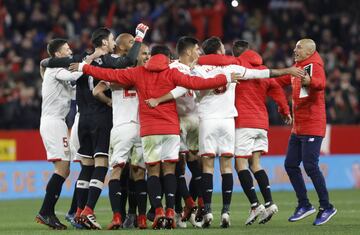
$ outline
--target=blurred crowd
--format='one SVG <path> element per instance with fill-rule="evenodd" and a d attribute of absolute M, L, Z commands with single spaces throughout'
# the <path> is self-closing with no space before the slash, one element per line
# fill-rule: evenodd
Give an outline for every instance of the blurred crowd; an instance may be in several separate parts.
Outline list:
<path fill-rule="evenodd" d="M 139 22 L 143 22 L 149 25 L 151 29 L 145 41 L 149 43 L 166 43 L 173 49 L 177 39 L 184 35 L 192 35 L 201 40 L 214 35 L 222 38 L 226 46 L 227 52 L 231 53 L 231 44 L 234 39 L 247 39 L 251 44 L 253 49 L 258 51 L 263 56 L 265 65 L 272 68 L 290 66 L 293 62 L 292 51 L 298 39 L 308 37 L 315 40 L 319 51 L 325 61 L 327 77 L 326 94 L 327 115 L 329 123 L 346 124 L 360 123 L 360 33 L 359 15 L 360 1 L 299 0 L 248 0 L 238 1 L 239 5 L 235 8 L 231 4 L 232 0 L 113 0 L 16 0 L 0 0 L 0 129 L 31 129 L 39 127 L 41 107 L 41 78 L 39 72 L 39 61 L 47 56 L 46 43 L 53 38 L 60 37 L 69 39 L 74 52 L 80 52 L 91 48 L 90 37 L 93 30 L 101 25 L 112 28 L 115 34 L 126 32 L 132 33 Z M 269 100 L 268 105 L 271 124 L 276 125 L 282 124 L 275 104 Z"/>

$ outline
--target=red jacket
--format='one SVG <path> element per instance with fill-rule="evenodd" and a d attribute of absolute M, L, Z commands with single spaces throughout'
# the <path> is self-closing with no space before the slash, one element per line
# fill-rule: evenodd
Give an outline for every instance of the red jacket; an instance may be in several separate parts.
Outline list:
<path fill-rule="evenodd" d="M 133 68 L 123 69 L 107 69 L 89 65 L 84 65 L 83 69 L 83 73 L 107 81 L 119 83 L 120 85 L 128 87 L 135 86 L 139 99 L 140 136 L 155 135 L 161 135 L 172 134 L 179 135 L 180 131 L 179 122 L 176 106 L 176 101 L 174 100 L 161 104 L 155 108 L 149 108 L 144 101 L 149 98 L 162 96 L 168 93 L 177 86 L 181 86 L 186 88 L 195 90 L 214 89 L 227 84 L 227 80 L 224 74 L 218 75 L 214 78 L 210 79 L 204 79 L 200 77 L 186 75 L 180 72 L 176 69 L 169 69 L 169 59 L 165 56 L 160 54 L 151 57 L 145 65 Z"/>
<path fill-rule="evenodd" d="M 244 80 L 237 84 L 235 94 L 235 105 L 239 115 L 235 119 L 235 124 L 236 128 L 256 128 L 268 130 L 269 126 L 268 118 L 268 114 L 266 106 L 266 99 L 268 95 L 279 105 L 279 112 L 283 115 L 288 115 L 290 112 L 285 95 L 280 85 L 273 79 L 253 79 L 251 80 Z M 256 52 L 252 50 L 247 50 L 240 55 L 235 63 L 239 64 L 247 68 L 256 69 L 268 69 L 263 65 L 263 61 L 260 55 Z M 205 61 L 205 56 L 201 57 L 200 62 L 203 63 L 214 61 L 211 63 L 222 63 L 222 65 L 226 65 L 225 59 L 215 59 L 214 55 L 208 55 L 209 61 Z M 231 59 L 227 56 L 228 63 Z M 233 60 L 231 64 L 235 64 Z"/>
<path fill-rule="evenodd" d="M 317 51 L 315 53 L 305 60 L 295 63 L 295 66 L 302 68 L 307 65 L 312 64 L 312 72 L 311 81 L 308 90 L 308 96 L 303 98 L 299 98 L 301 86 L 301 82 L 300 78 L 289 76 L 285 76 L 277 79 L 278 83 L 283 86 L 292 84 L 292 100 L 293 108 L 292 106 L 294 121 L 292 132 L 297 135 L 304 135 L 325 136 L 326 126 L 326 120 L 325 101 L 324 94 L 326 79 L 324 68 L 324 63 Z"/>

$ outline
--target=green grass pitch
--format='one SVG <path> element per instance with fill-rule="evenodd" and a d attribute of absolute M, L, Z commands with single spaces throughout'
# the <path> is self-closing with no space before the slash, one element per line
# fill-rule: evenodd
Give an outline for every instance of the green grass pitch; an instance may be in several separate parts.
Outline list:
<path fill-rule="evenodd" d="M 231 212 L 231 227 L 227 229 L 219 229 L 221 202 L 221 194 L 214 194 L 213 199 L 213 203 L 214 221 L 210 229 L 197 229 L 191 228 L 189 223 L 187 229 L 166 230 L 154 231 L 150 229 L 140 231 L 136 229 L 129 230 L 109 231 L 98 231 L 76 230 L 69 225 L 69 229 L 64 231 L 54 231 L 49 229 L 45 226 L 34 222 L 34 218 L 40 207 L 41 203 L 41 199 L 23 200 L 0 201 L 0 234 L 93 234 L 97 233 L 106 234 L 119 234 L 123 235 L 132 234 L 153 234 L 190 235 L 194 234 L 199 235 L 205 234 L 208 235 L 235 234 L 239 235 L 246 234 L 264 234 L 268 235 L 273 234 L 338 234 L 360 234 L 360 190 L 338 190 L 329 192 L 332 203 L 338 208 L 338 213 L 325 225 L 316 227 L 312 225 L 315 215 L 295 223 L 291 223 L 287 221 L 288 216 L 292 214 L 296 205 L 296 200 L 293 192 L 277 192 L 273 193 L 273 197 L 279 208 L 279 212 L 275 215 L 271 221 L 264 225 L 260 225 L 256 223 L 250 226 L 245 226 L 244 223 L 248 214 L 249 205 L 243 193 L 233 193 Z M 111 209 L 107 198 L 101 198 L 95 210 L 98 220 L 105 228 L 111 218 Z M 62 199 L 61 197 L 56 208 L 57 214 L 61 221 L 65 222 L 64 216 L 70 204 L 70 198 Z M 312 191 L 309 196 L 314 206 L 318 207 L 316 194 Z M 260 192 L 258 193 L 259 199 L 261 198 Z"/>

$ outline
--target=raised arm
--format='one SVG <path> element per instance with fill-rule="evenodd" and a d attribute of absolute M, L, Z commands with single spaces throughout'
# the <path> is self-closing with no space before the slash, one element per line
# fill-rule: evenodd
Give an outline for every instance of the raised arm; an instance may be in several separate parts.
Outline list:
<path fill-rule="evenodd" d="M 137 58 L 141 45 L 141 43 L 139 42 L 135 42 L 129 52 L 126 56 L 122 56 L 112 55 L 108 54 L 103 57 L 104 67 L 113 68 L 124 68 L 132 66 L 136 64 Z"/>

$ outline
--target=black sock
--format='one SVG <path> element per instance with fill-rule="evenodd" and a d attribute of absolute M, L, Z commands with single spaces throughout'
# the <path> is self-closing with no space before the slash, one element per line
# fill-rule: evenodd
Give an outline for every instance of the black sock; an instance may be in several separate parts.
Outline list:
<path fill-rule="evenodd" d="M 121 200 L 120 207 L 120 213 L 123 219 L 124 218 L 126 217 L 126 207 L 128 195 L 128 188 L 129 172 L 129 168 L 127 164 L 123 169 L 121 175 L 120 181 L 121 187 L 121 191 L 120 202 Z"/>
<path fill-rule="evenodd" d="M 194 178 L 191 178 L 189 184 L 189 192 L 194 201 L 198 198 L 197 197 L 196 190 L 199 190 L 199 189 L 195 189 L 195 188 L 194 184 L 195 186 Z M 202 187 L 200 187 L 200 190 L 201 192 L 202 188 Z"/>
<path fill-rule="evenodd" d="M 96 204 L 99 198 L 102 191 L 103 185 L 107 172 L 108 168 L 107 167 L 99 166 L 94 168 L 94 173 L 93 171 L 92 177 L 90 181 L 89 188 L 89 192 L 88 199 L 86 205 L 90 208 L 94 210 Z"/>
<path fill-rule="evenodd" d="M 55 213 L 54 208 L 57 201 L 59 197 L 61 192 L 62 186 L 65 180 L 66 179 L 59 175 L 54 173 L 48 182 L 46 189 L 46 193 L 43 202 L 42 206 L 39 212 L 39 214 L 44 215 L 54 215 Z"/>
<path fill-rule="evenodd" d="M 108 184 L 109 190 L 109 197 L 111 206 L 113 213 L 120 212 L 121 196 L 121 187 L 120 180 L 116 179 L 111 179 Z"/>
<path fill-rule="evenodd" d="M 175 195 L 175 212 L 177 213 L 181 213 L 183 212 L 182 203 L 182 198 L 179 192 L 177 191 Z"/>
<path fill-rule="evenodd" d="M 147 180 L 147 188 L 150 202 L 152 207 L 156 209 L 157 208 L 162 207 L 161 198 L 162 200 L 162 188 L 159 177 L 155 176 L 150 176 Z"/>
<path fill-rule="evenodd" d="M 136 214 L 137 201 L 136 200 L 136 194 L 135 181 L 133 179 L 129 179 L 128 184 L 128 200 L 129 204 L 128 213 L 131 214 Z"/>
<path fill-rule="evenodd" d="M 76 197 L 77 193 L 76 182 L 75 185 L 74 190 L 72 198 L 71 206 L 68 212 L 68 214 L 72 214 L 76 213 L 77 207 L 77 199 Z"/>
<path fill-rule="evenodd" d="M 203 198 L 205 206 L 205 210 L 209 213 L 211 213 L 211 204 L 213 188 L 213 174 L 207 173 L 203 173 L 202 176 L 203 197 Z"/>
<path fill-rule="evenodd" d="M 261 192 L 263 196 L 265 202 L 265 206 L 272 204 L 272 198 L 270 186 L 268 177 L 265 171 L 263 169 L 254 173 L 254 175 L 257 181 Z"/>
<path fill-rule="evenodd" d="M 231 200 L 233 187 L 233 175 L 230 173 L 226 173 L 228 174 L 222 174 L 222 194 L 223 204 L 222 213 L 225 213 L 229 211 L 230 209 Z"/>
<path fill-rule="evenodd" d="M 177 187 L 176 176 L 173 174 L 168 174 L 164 176 L 164 181 L 163 179 L 164 185 L 164 191 L 165 195 L 166 207 L 167 209 L 170 208 L 174 209 L 175 201 L 175 195 Z"/>
<path fill-rule="evenodd" d="M 83 210 L 87 201 L 88 194 L 89 188 L 89 183 L 91 179 L 92 174 L 94 169 L 94 166 L 90 166 L 82 165 L 82 167 L 78 178 L 76 187 L 77 189 L 77 196 L 76 194 L 77 202 L 77 207 Z"/>
<path fill-rule="evenodd" d="M 242 170 L 238 172 L 238 177 L 244 191 L 249 201 L 252 206 L 258 203 L 258 199 L 256 195 L 255 189 L 253 184 L 253 180 L 251 175 L 249 171 L 247 170 Z"/>
<path fill-rule="evenodd" d="M 192 176 L 191 180 L 193 183 L 193 194 L 195 195 L 195 199 L 194 199 L 195 201 L 197 197 L 201 197 L 202 195 L 202 184 L 201 186 L 202 174 L 201 169 L 199 164 L 198 161 L 194 160 L 196 161 L 188 161 L 187 163 L 188 167 L 192 174 Z"/>
<path fill-rule="evenodd" d="M 180 194 L 181 197 L 185 199 L 184 200 L 190 196 L 189 190 L 188 190 L 186 182 L 184 173 L 182 171 L 179 166 L 179 164 L 177 164 L 176 168 L 176 172 L 177 188 L 176 193 Z"/>
<path fill-rule="evenodd" d="M 146 214 L 147 204 L 147 185 L 145 180 L 139 180 L 135 182 L 136 194 L 138 209 L 138 214 L 140 215 L 144 215 Z"/>

